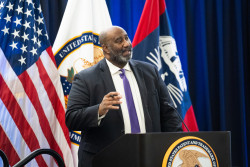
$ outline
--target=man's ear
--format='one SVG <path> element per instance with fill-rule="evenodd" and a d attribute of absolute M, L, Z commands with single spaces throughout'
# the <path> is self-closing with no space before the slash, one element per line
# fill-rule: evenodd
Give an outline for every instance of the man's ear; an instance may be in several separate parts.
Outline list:
<path fill-rule="evenodd" d="M 106 45 L 102 45 L 102 48 L 104 53 L 108 53 L 109 55 L 110 52 L 107 46 Z"/>

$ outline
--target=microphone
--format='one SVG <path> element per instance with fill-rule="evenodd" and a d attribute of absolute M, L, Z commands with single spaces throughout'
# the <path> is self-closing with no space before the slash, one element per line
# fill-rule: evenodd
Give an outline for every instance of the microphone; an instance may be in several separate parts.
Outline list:
<path fill-rule="evenodd" d="M 175 109 L 177 108 L 175 108 L 167 102 L 164 102 L 164 105 L 168 106 L 176 112 L 179 118 L 184 125 L 188 132 L 190 132 L 190 131 L 182 118 L 182 117 L 178 111 Z"/>

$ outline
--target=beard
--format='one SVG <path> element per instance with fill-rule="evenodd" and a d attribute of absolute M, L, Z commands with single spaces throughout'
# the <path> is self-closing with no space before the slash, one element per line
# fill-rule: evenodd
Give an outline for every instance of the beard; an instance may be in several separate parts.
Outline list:
<path fill-rule="evenodd" d="M 111 48 L 111 52 L 110 57 L 111 61 L 112 61 L 118 64 L 119 65 L 123 66 L 126 65 L 131 58 L 132 53 L 132 49 L 129 50 L 131 50 L 131 54 L 127 55 L 128 56 L 123 56 L 123 53 L 128 50 L 126 50 L 119 52 L 120 53 L 114 52 Z"/>

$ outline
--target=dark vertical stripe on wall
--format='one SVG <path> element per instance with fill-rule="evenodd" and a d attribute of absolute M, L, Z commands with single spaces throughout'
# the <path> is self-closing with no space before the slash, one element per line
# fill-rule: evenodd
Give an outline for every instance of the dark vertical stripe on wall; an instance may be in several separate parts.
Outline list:
<path fill-rule="evenodd" d="M 67 0 L 40 0 L 41 5 L 43 13 L 45 20 L 47 30 L 52 47 L 54 42 L 54 41 L 56 37 L 64 12 L 67 2 Z"/>
<path fill-rule="evenodd" d="M 250 1 L 248 0 L 242 0 L 242 20 L 243 36 L 242 34 L 243 41 L 243 45 L 244 63 L 243 61 L 244 67 L 244 79 L 245 95 L 246 107 L 245 112 L 246 110 L 246 137 L 249 141 L 250 137 L 250 85 L 249 87 L 250 83 Z M 250 152 L 250 144 L 248 140 L 247 146 L 247 150 L 249 150 Z M 248 163 L 249 164 L 250 157 L 250 153 L 248 151 Z"/>
<path fill-rule="evenodd" d="M 225 86 L 225 112 L 226 110 L 225 118 L 227 130 L 230 130 L 232 133 L 232 140 L 235 144 L 232 145 L 233 164 L 241 164 L 241 166 L 246 166 L 246 162 L 247 160 L 245 156 L 238 156 L 237 153 L 241 153 L 246 156 L 246 144 L 245 146 L 246 139 L 244 121 L 245 123 L 245 100 L 244 93 L 241 92 L 244 88 L 242 75 L 244 75 L 242 68 L 244 68 L 242 62 L 243 60 L 242 43 L 241 39 L 242 35 L 242 27 L 239 23 L 242 18 L 239 16 L 238 11 L 241 6 L 241 1 L 232 0 L 230 1 L 224 1 L 223 6 L 223 14 L 224 19 L 223 21 L 224 25 L 223 29 L 224 35 L 224 66 Z M 238 141 L 238 144 L 235 142 Z"/>
<path fill-rule="evenodd" d="M 216 5 L 211 7 L 216 9 L 216 16 L 215 18 L 216 22 L 214 22 L 217 25 L 217 31 L 216 29 L 218 40 L 218 51 L 216 55 L 218 60 L 218 72 L 217 70 L 218 75 L 218 88 L 219 88 L 217 97 L 219 97 L 218 101 L 219 103 L 219 110 L 215 112 L 221 111 L 218 114 L 220 118 L 219 121 L 220 124 L 219 129 L 222 130 L 226 130 L 225 115 L 225 91 L 224 84 L 225 80 L 224 71 L 224 51 L 223 47 L 224 47 L 223 39 L 224 35 L 223 28 L 224 23 L 223 22 L 223 1 L 219 0 L 215 0 L 216 4 L 214 4 Z M 217 41 L 212 39 L 211 42 L 215 41 Z M 213 83 L 217 83 L 215 79 L 215 82 Z M 212 82 L 211 85 L 214 85 Z M 213 24 L 213 21 L 212 23 L 210 24 Z M 215 73 L 217 72 L 215 71 L 214 71 Z M 213 48 L 212 46 L 211 49 Z"/>
<path fill-rule="evenodd" d="M 218 129 L 220 126 L 220 120 L 221 116 L 216 112 L 220 110 L 220 97 L 218 94 L 220 91 L 220 82 L 218 82 L 220 79 L 220 72 L 219 67 L 220 69 L 218 57 L 219 53 L 219 41 L 222 41 L 222 36 L 222 34 L 218 32 L 218 26 L 217 12 L 217 8 L 214 8 L 215 5 L 217 1 L 213 0 L 214 1 L 206 1 L 205 7 L 206 15 L 206 22 L 207 46 L 207 50 L 208 72 L 209 88 L 210 92 L 210 96 L 209 98 L 211 102 L 210 104 L 212 121 L 213 122 L 212 127 L 212 129 Z M 222 46 L 222 42 L 221 43 L 220 45 Z M 220 28 L 221 30 L 222 32 L 222 28 Z M 218 39 L 221 38 L 221 40 Z"/>
<path fill-rule="evenodd" d="M 190 94 L 194 108 L 197 120 L 200 129 L 207 130 L 211 130 L 212 128 L 211 120 L 210 99 L 208 83 L 208 68 L 206 38 L 206 29 L 205 14 L 205 10 L 204 1 L 202 0 L 200 1 L 190 0 L 186 2 L 186 9 L 187 43 L 188 56 L 189 58 L 188 65 L 190 89 Z"/>
<path fill-rule="evenodd" d="M 239 106 L 241 112 L 240 113 L 241 127 L 242 143 L 241 147 L 244 154 L 247 155 L 247 147 L 245 147 L 247 144 L 246 122 L 246 108 L 245 103 L 246 105 L 245 96 L 244 77 L 244 65 L 243 60 L 244 62 L 243 45 L 243 37 L 242 18 L 242 12 L 241 12 L 243 7 L 241 1 L 235 1 L 234 3 L 235 7 L 236 23 L 236 36 L 238 47 L 237 52 L 239 65 L 238 70 L 238 74 L 235 74 L 239 76 L 239 93 L 241 97 L 241 102 Z M 243 158 L 243 160 L 244 164 L 248 164 L 248 160 L 247 158 Z"/>

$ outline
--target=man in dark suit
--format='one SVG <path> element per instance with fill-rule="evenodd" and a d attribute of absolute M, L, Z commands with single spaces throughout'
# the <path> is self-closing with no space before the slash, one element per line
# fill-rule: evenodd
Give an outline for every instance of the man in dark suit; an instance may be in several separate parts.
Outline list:
<path fill-rule="evenodd" d="M 95 65 L 76 74 L 73 82 L 68 101 L 66 116 L 66 123 L 69 129 L 82 131 L 82 137 L 78 153 L 79 166 L 91 167 L 93 156 L 105 147 L 112 143 L 117 138 L 126 133 L 166 132 L 182 131 L 181 125 L 181 121 L 171 103 L 166 86 L 160 76 L 156 68 L 151 64 L 131 59 L 132 47 L 130 40 L 125 30 L 120 27 L 114 26 L 100 33 L 100 43 L 102 47 L 105 58 Z M 126 78 L 129 83 L 132 95 L 132 101 L 135 115 L 135 119 L 137 130 L 133 131 L 134 123 L 130 114 L 131 102 L 128 98 L 127 90 L 123 86 L 126 84 L 122 77 L 120 69 L 124 69 Z"/>

